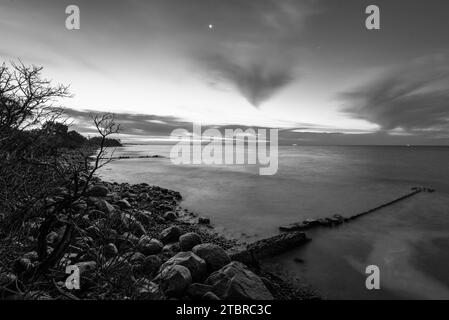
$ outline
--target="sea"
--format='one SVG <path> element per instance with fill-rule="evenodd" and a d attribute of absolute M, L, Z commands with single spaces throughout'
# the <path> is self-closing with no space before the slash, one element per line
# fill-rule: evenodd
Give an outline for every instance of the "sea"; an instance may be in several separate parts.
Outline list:
<path fill-rule="evenodd" d="M 326 217 L 337 214 L 347 217 L 383 204 L 410 192 L 413 187 L 424 186 L 436 189 L 435 193 L 423 193 L 338 227 L 315 230 L 306 233 L 312 240 L 307 244 L 284 254 L 268 259 L 266 263 L 279 273 L 299 283 L 306 283 L 322 297 L 330 299 L 449 299 L 449 147 L 385 146 L 281 146 L 278 151 L 279 165 L 276 175 L 261 176 L 257 165 L 175 165 L 169 158 L 171 145 L 126 145 L 116 149 L 113 155 L 131 157 L 160 155 L 162 158 L 135 158 L 114 160 L 100 171 L 100 177 L 109 181 L 136 183 L 147 183 L 179 191 L 183 196 L 182 206 L 203 216 L 210 218 L 214 227 L 225 235 L 248 243 L 279 234 L 279 226 L 312 218 Z M 378 268 L 379 289 L 368 289 L 366 284 L 368 276 L 367 267 L 373 265 Z"/>

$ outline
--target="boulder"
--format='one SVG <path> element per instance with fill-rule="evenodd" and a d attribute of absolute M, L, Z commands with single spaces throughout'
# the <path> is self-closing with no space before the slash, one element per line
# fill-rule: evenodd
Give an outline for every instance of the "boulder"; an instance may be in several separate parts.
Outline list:
<path fill-rule="evenodd" d="M 201 244 L 201 238 L 198 234 L 193 232 L 189 232 L 180 236 L 179 241 L 180 246 L 181 250 L 186 251 L 192 250 L 192 248 L 199 244 Z"/>
<path fill-rule="evenodd" d="M 140 222 L 144 225 L 147 226 L 156 224 L 155 223 L 154 219 L 152 216 L 151 212 L 143 210 L 142 211 L 138 211 L 134 213 L 136 220 Z"/>
<path fill-rule="evenodd" d="M 266 287 L 261 278 L 248 269 L 245 265 L 237 261 L 233 261 L 219 270 L 211 274 L 208 278 L 205 283 L 212 286 L 212 290 L 220 299 L 237 300 L 270 300 L 274 299 L 272 295 Z"/>
<path fill-rule="evenodd" d="M 171 211 L 168 211 L 163 215 L 164 219 L 165 219 L 169 221 L 173 221 L 177 219 L 177 216 L 175 212 Z"/>
<path fill-rule="evenodd" d="M 207 269 L 205 261 L 192 252 L 190 251 L 188 252 L 180 252 L 178 253 L 163 264 L 160 269 L 161 271 L 169 266 L 174 265 L 181 265 L 189 269 L 193 281 L 201 281 L 206 277 L 207 273 Z"/>
<path fill-rule="evenodd" d="M 103 246 L 102 251 L 104 257 L 108 259 L 114 257 L 118 254 L 118 250 L 114 243 L 108 243 L 107 245 Z"/>
<path fill-rule="evenodd" d="M 154 276 L 157 271 L 158 271 L 162 264 L 162 260 L 156 255 L 152 255 L 145 257 L 143 261 L 142 262 L 142 270 L 145 274 L 146 275 L 151 277 Z"/>
<path fill-rule="evenodd" d="M 87 235 L 92 238 L 98 238 L 101 234 L 101 233 L 100 229 L 96 226 L 92 225 L 85 229 Z"/>
<path fill-rule="evenodd" d="M 175 242 L 173 243 L 167 244 L 163 247 L 162 252 L 170 254 L 172 254 L 172 255 L 180 251 L 180 247 L 179 242 Z"/>
<path fill-rule="evenodd" d="M 134 217 L 129 214 L 125 213 L 126 212 L 114 211 L 110 216 L 110 220 L 116 228 L 121 229 L 130 229 L 132 223 L 136 221 Z"/>
<path fill-rule="evenodd" d="M 120 252 L 123 252 L 133 248 L 136 246 L 139 240 L 136 236 L 129 232 L 126 232 L 119 236 L 118 236 L 116 240 L 116 244 Z"/>
<path fill-rule="evenodd" d="M 143 263 L 143 262 L 145 259 L 145 255 L 139 252 L 135 252 L 128 259 L 131 264 L 138 264 Z"/>
<path fill-rule="evenodd" d="M 108 215 L 112 214 L 115 210 L 115 208 L 107 201 L 103 199 L 98 201 L 95 204 L 97 209 Z"/>
<path fill-rule="evenodd" d="M 130 209 L 132 207 L 130 203 L 125 199 L 122 199 L 116 202 L 116 204 L 122 209 Z"/>
<path fill-rule="evenodd" d="M 109 191 L 107 187 L 101 184 L 99 184 L 92 187 L 88 190 L 88 195 L 95 197 L 105 197 L 108 193 Z"/>
<path fill-rule="evenodd" d="M 177 227 L 176 226 L 172 226 L 162 230 L 162 232 L 160 234 L 160 240 L 165 244 L 172 242 L 177 242 L 181 234 L 181 230 Z"/>
<path fill-rule="evenodd" d="M 139 241 L 138 244 L 138 250 L 142 253 L 146 255 L 151 255 L 156 254 L 162 251 L 163 245 L 159 240 L 146 236 L 142 236 Z"/>
<path fill-rule="evenodd" d="M 195 246 L 192 250 L 198 256 L 205 260 L 209 273 L 217 270 L 228 264 L 231 260 L 225 250 L 219 246 L 211 243 L 200 244 Z"/>
<path fill-rule="evenodd" d="M 159 286 L 155 283 L 147 279 L 143 279 L 136 284 L 136 299 L 139 300 L 161 300 L 165 297 L 162 291 Z"/>
<path fill-rule="evenodd" d="M 77 201 L 72 204 L 72 208 L 77 211 L 83 211 L 87 209 L 87 205 L 86 201 L 82 200 L 79 200 Z"/>
<path fill-rule="evenodd" d="M 169 296 L 173 296 L 177 297 L 182 296 L 185 291 L 192 282 L 192 278 L 189 269 L 181 265 L 170 265 L 161 271 L 159 279 L 160 281 L 160 286 L 164 293 Z"/>
<path fill-rule="evenodd" d="M 82 261 L 84 262 L 79 262 L 75 264 L 79 269 L 80 275 L 81 276 L 88 274 L 96 270 L 97 265 L 95 261 Z"/>
<path fill-rule="evenodd" d="M 210 223 L 210 219 L 205 217 L 199 217 L 198 219 L 198 223 L 200 224 L 204 224 L 209 225 Z"/>
<path fill-rule="evenodd" d="M 144 226 L 138 221 L 132 221 L 129 228 L 132 233 L 140 237 L 146 234 L 146 230 Z"/>

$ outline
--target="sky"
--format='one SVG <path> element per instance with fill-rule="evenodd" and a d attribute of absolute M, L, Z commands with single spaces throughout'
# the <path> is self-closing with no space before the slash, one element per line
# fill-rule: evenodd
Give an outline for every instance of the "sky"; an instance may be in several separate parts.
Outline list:
<path fill-rule="evenodd" d="M 44 66 L 44 76 L 58 83 L 69 84 L 74 97 L 60 102 L 73 118 L 75 127 L 85 133 L 92 131 L 88 115 L 93 112 L 114 112 L 122 123 L 124 140 L 146 141 L 156 136 L 168 135 L 176 126 L 187 127 L 194 122 L 210 127 L 275 127 L 281 129 L 280 137 L 287 144 L 448 144 L 449 130 L 449 2 L 442 0 L 369 0 L 132 0 L 128 1 L 84 0 L 0 0 L 0 59 L 7 62 L 21 59 L 24 63 Z M 367 30 L 365 8 L 373 3 L 380 8 L 380 30 Z M 67 5 L 77 5 L 80 9 L 80 30 L 68 30 L 65 26 Z"/>

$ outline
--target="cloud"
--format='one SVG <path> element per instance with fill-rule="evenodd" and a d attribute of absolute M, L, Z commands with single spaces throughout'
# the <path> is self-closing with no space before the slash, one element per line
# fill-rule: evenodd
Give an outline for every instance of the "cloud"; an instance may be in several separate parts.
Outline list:
<path fill-rule="evenodd" d="M 449 53 L 440 53 L 418 59 L 407 64 L 389 71 L 380 78 L 364 86 L 342 94 L 341 97 L 348 103 L 343 111 L 354 118 L 366 120 L 379 125 L 383 131 L 400 130 L 407 132 L 428 131 L 440 132 L 449 130 Z"/>
<path fill-rule="evenodd" d="M 215 19 L 218 23 L 203 40 L 199 50 L 192 49 L 192 56 L 214 86 L 223 82 L 231 85 L 254 106 L 258 107 L 291 82 L 296 78 L 296 71 L 301 53 L 301 43 L 299 35 L 306 18 L 320 10 L 317 1 L 307 0 L 286 0 L 282 1 L 274 0 L 240 1 L 238 13 L 236 9 L 236 4 L 232 2 L 229 6 L 223 5 Z M 229 18 L 236 13 L 237 17 L 233 20 Z"/>
<path fill-rule="evenodd" d="M 449 145 L 448 135 L 443 135 L 437 136 L 434 134 L 425 132 L 418 135 L 392 135 L 386 132 L 367 133 L 361 132 L 353 134 L 342 132 L 335 132 L 330 128 L 318 127 L 311 125 L 306 126 L 298 124 L 298 126 L 287 128 L 279 129 L 279 145 L 358 145 L 404 145 L 408 144 L 417 145 Z M 191 133 L 193 123 L 175 117 L 125 113 L 115 113 L 116 119 L 121 126 L 121 133 L 116 137 L 127 143 L 145 143 L 161 144 L 168 143 L 168 138 L 174 129 L 184 129 Z M 72 129 L 76 130 L 84 134 L 93 136 L 97 134 L 93 126 L 92 115 L 103 112 L 92 110 L 84 110 L 66 109 L 66 113 L 73 121 Z M 224 135 L 225 129 L 241 129 L 244 131 L 250 128 L 257 130 L 263 127 L 252 127 L 240 125 L 216 125 L 210 124 L 208 125 L 202 124 L 202 131 L 213 128 L 217 129 Z"/>
<path fill-rule="evenodd" d="M 235 86 L 239 93 L 243 95 L 253 106 L 258 107 L 265 101 L 274 95 L 278 91 L 290 83 L 294 78 L 292 67 L 286 64 L 275 67 L 266 65 L 257 60 L 246 65 L 240 65 L 228 57 L 220 55 L 208 58 L 210 70 L 216 72 L 217 78 L 229 82 Z"/>

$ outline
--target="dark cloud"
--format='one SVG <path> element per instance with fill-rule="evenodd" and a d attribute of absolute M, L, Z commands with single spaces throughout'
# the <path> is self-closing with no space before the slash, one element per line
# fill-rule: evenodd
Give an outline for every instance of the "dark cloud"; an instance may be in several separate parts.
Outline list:
<path fill-rule="evenodd" d="M 321 10 L 317 0 L 286 0 L 282 1 L 274 0 L 251 0 L 247 1 L 231 1 L 227 2 L 219 1 L 216 7 L 219 11 L 212 10 L 211 16 L 213 16 L 211 23 L 217 23 L 207 34 L 201 37 L 201 49 L 193 48 L 190 55 L 197 63 L 198 67 L 215 83 L 229 83 L 254 106 L 258 107 L 280 90 L 292 82 L 295 78 L 301 52 L 300 34 L 307 17 Z"/>
<path fill-rule="evenodd" d="M 239 65 L 226 56 L 217 56 L 208 58 L 210 70 L 216 72 L 217 77 L 229 82 L 234 85 L 239 92 L 255 107 L 259 107 L 261 103 L 267 100 L 279 90 L 290 83 L 294 79 L 294 75 L 292 71 L 292 67 L 287 64 L 274 67 L 270 67 L 257 61 L 243 65 Z"/>
<path fill-rule="evenodd" d="M 350 104 L 345 107 L 344 112 L 355 118 L 362 119 L 378 124 L 383 130 L 401 129 L 407 132 L 422 131 L 432 131 L 439 132 L 449 130 L 449 54 L 437 54 L 416 60 L 402 67 L 394 68 L 379 79 L 365 86 L 343 94 L 342 97 Z"/>

